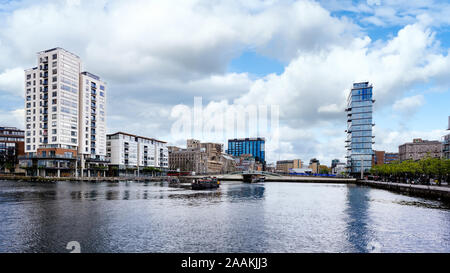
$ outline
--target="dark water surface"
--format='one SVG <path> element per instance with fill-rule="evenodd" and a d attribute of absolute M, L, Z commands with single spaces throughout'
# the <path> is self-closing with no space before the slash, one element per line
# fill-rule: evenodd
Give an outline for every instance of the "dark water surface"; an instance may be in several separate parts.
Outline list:
<path fill-rule="evenodd" d="M 207 191 L 194 191 L 183 188 L 171 188 L 165 183 L 154 182 L 142 183 L 131 182 L 109 183 L 63 182 L 45 184 L 25 182 L 0 181 L 0 252 L 69 252 L 66 248 L 67 242 L 76 241 L 80 243 L 82 252 L 371 252 L 450 252 L 450 206 L 441 202 L 406 196 L 382 190 L 350 185 L 267 183 L 249 185 L 238 182 L 223 182 L 219 190 Z"/>

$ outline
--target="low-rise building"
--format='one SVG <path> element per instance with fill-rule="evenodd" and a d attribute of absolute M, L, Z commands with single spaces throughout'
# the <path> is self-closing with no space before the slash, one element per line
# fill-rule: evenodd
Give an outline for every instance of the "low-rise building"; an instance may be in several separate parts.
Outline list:
<path fill-rule="evenodd" d="M 398 161 L 399 159 L 399 154 L 397 153 L 390 153 L 383 151 L 378 151 L 374 150 L 374 152 L 372 156 L 372 166 L 379 165 L 389 164 L 393 162 L 394 161 Z"/>
<path fill-rule="evenodd" d="M 428 156 L 435 158 L 440 158 L 442 155 L 442 147 L 443 147 L 442 143 L 436 140 L 434 141 L 423 140 L 419 138 L 417 139 L 413 139 L 413 142 L 403 144 L 399 146 L 399 161 L 412 160 L 419 160 Z"/>
<path fill-rule="evenodd" d="M 231 172 L 235 170 L 235 163 L 233 157 L 223 153 L 223 144 L 217 143 L 202 143 L 198 140 L 190 139 L 187 142 L 186 148 L 182 148 L 174 146 L 169 146 L 169 165 L 171 170 L 183 172 L 194 172 L 197 174 L 213 174 Z"/>
<path fill-rule="evenodd" d="M 17 172 L 21 171 L 17 167 L 19 162 L 18 157 L 24 154 L 24 131 L 16 128 L 17 127 L 0 127 L 0 172 Z"/>
<path fill-rule="evenodd" d="M 444 135 L 443 146 L 443 157 L 447 159 L 450 159 L 450 133 L 445 136 Z M 448 129 L 446 130 L 450 130 L 450 115 L 448 118 Z"/>
<path fill-rule="evenodd" d="M 20 156 L 20 167 L 26 170 L 26 174 L 31 176 L 54 177 L 77 177 L 78 164 L 77 149 L 69 145 L 67 146 L 46 144 L 48 145 L 42 145 L 37 149 L 36 153 L 28 153 L 24 156 Z"/>
<path fill-rule="evenodd" d="M 320 170 L 319 169 L 320 163 L 318 159 L 314 158 L 312 160 L 311 158 L 308 168 L 312 169 L 312 173 L 315 174 L 319 173 Z"/>
<path fill-rule="evenodd" d="M 332 174 L 337 175 L 344 175 L 346 172 L 346 165 L 348 164 L 341 162 L 337 162 L 333 168 L 332 166 L 331 172 Z"/>
<path fill-rule="evenodd" d="M 239 156 L 234 157 L 236 163 L 236 167 L 237 171 L 247 172 L 248 171 L 262 171 L 263 169 L 263 165 L 260 161 L 259 163 L 252 154 L 242 154 Z"/>
<path fill-rule="evenodd" d="M 168 170 L 169 160 L 168 150 L 166 142 L 155 139 L 122 132 L 118 132 L 116 133 L 107 135 L 106 150 L 107 154 L 107 158 L 110 162 L 110 169 L 114 175 L 124 176 L 137 175 L 153 174 L 155 169 L 164 172 Z"/>
<path fill-rule="evenodd" d="M 289 173 L 290 169 L 301 169 L 303 166 L 302 161 L 299 159 L 295 159 L 293 160 L 281 160 L 276 162 L 276 172 L 281 173 Z"/>

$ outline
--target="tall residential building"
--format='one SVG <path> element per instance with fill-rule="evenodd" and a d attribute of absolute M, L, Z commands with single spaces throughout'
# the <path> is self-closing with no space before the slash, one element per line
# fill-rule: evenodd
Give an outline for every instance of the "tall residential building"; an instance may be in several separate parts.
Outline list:
<path fill-rule="evenodd" d="M 428 156 L 435 158 L 440 158 L 442 155 L 442 147 L 443 147 L 442 143 L 436 140 L 434 141 L 423 140 L 419 138 L 417 139 L 413 139 L 413 142 L 403 144 L 399 146 L 399 161 L 412 160 L 419 160 Z"/>
<path fill-rule="evenodd" d="M 446 134 L 448 135 L 444 136 L 443 147 L 443 157 L 447 159 L 450 159 L 450 134 Z M 450 115 L 448 118 L 448 129 L 446 130 L 450 130 Z"/>
<path fill-rule="evenodd" d="M 25 150 L 26 153 L 36 153 L 38 148 L 42 147 L 63 148 L 76 150 L 78 146 L 78 125 L 79 117 L 78 113 L 79 93 L 79 82 L 81 66 L 81 61 L 79 57 L 61 48 L 56 48 L 43 51 L 37 53 L 38 67 L 25 70 L 25 98 L 26 137 Z"/>
<path fill-rule="evenodd" d="M 29 169 L 38 168 L 39 172 L 35 170 L 34 174 L 45 175 L 69 176 L 84 175 L 99 175 L 100 170 L 105 175 L 106 163 L 104 159 L 106 147 L 106 120 L 104 108 L 106 108 L 106 90 L 104 90 L 102 98 L 94 93 L 101 86 L 105 89 L 105 83 L 91 73 L 85 72 L 81 73 L 81 61 L 78 56 L 61 48 L 54 48 L 37 53 L 38 66 L 25 71 L 25 151 L 29 162 L 25 162 Z M 82 155 L 81 170 L 77 169 L 79 155 Z M 91 158 L 96 160 L 96 162 L 83 161 Z"/>
<path fill-rule="evenodd" d="M 18 156 L 23 155 L 24 153 L 24 131 L 16 128 L 17 127 L 0 127 L 0 172 L 5 171 L 9 171 L 15 168 L 18 163 Z"/>
<path fill-rule="evenodd" d="M 168 150 L 166 142 L 150 138 L 122 132 L 118 132 L 116 133 L 107 135 L 106 153 L 111 165 L 119 175 L 134 175 L 144 173 L 152 167 L 160 169 L 162 171 L 167 171 L 169 162 L 168 159 Z"/>
<path fill-rule="evenodd" d="M 261 138 L 252 138 L 232 139 L 228 140 L 228 148 L 227 153 L 236 157 L 238 157 L 244 154 L 250 154 L 254 157 L 256 161 L 265 164 L 265 138 Z"/>
<path fill-rule="evenodd" d="M 358 83 L 354 83 L 347 100 L 347 106 L 346 110 L 347 114 L 347 137 L 346 141 L 347 155 L 347 169 L 350 174 L 360 174 L 362 166 L 364 172 L 368 172 L 372 165 L 372 156 L 373 152 L 372 147 L 373 142 L 372 127 L 374 126 L 372 118 L 372 106 L 375 101 L 372 99 L 373 89 L 372 85 L 367 82 L 362 82 Z"/>

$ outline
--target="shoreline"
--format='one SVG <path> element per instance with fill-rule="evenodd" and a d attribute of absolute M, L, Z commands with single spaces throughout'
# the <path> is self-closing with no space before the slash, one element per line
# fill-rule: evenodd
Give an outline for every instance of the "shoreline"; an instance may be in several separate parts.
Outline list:
<path fill-rule="evenodd" d="M 375 188 L 382 189 L 406 195 L 450 202 L 450 187 L 425 185 L 408 184 L 400 183 L 363 180 L 358 180 L 354 178 L 334 178 L 312 177 L 274 177 L 266 178 L 265 182 L 270 183 L 282 182 L 289 183 L 306 183 L 329 184 L 350 184 Z M 19 176 L 0 176 L 0 180 L 9 180 L 27 182 L 50 182 L 54 183 L 62 181 L 75 182 L 120 182 L 125 181 L 148 182 L 158 182 L 167 181 L 168 176 L 146 177 L 62 177 L 41 177 Z M 217 176 L 218 179 L 222 181 L 241 181 L 243 180 L 235 177 L 223 177 Z M 192 177 L 182 177 L 185 178 L 194 178 Z"/>

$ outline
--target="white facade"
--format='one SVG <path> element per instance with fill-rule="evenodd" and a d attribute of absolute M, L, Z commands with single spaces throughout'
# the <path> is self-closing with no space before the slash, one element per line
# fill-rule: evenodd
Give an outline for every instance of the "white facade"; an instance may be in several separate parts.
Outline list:
<path fill-rule="evenodd" d="M 38 52 L 38 67 L 25 70 L 25 153 L 34 153 L 40 145 L 45 145 L 49 144 L 55 147 L 65 147 L 76 148 L 78 145 L 78 107 L 79 81 L 81 65 L 81 61 L 79 57 L 61 48 L 55 48 L 49 50 Z"/>
<path fill-rule="evenodd" d="M 54 48 L 37 53 L 38 67 L 25 70 L 25 153 L 36 153 L 38 148 L 43 145 L 53 148 L 66 148 L 78 150 L 79 154 L 87 155 L 94 158 L 101 158 L 106 156 L 106 84 L 99 77 L 87 72 L 81 73 L 81 61 L 79 57 L 61 48 Z"/>
<path fill-rule="evenodd" d="M 79 131 L 80 141 L 78 153 L 85 155 L 90 155 L 90 157 L 98 157 L 102 158 L 106 156 L 106 95 L 107 95 L 105 82 L 101 81 L 99 77 L 88 72 L 82 72 L 80 78 L 80 96 L 79 100 L 80 122 Z"/>
<path fill-rule="evenodd" d="M 133 168 L 140 167 L 138 168 L 147 167 L 168 168 L 168 148 L 165 142 L 154 139 L 119 132 L 108 136 L 107 137 L 107 159 L 109 159 L 111 165 L 127 166 Z"/>

